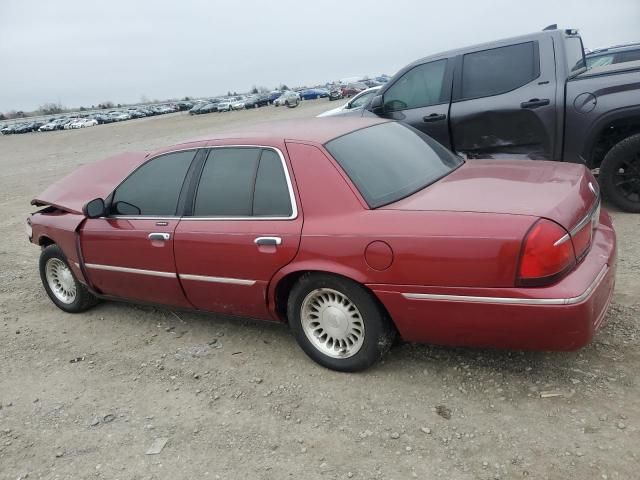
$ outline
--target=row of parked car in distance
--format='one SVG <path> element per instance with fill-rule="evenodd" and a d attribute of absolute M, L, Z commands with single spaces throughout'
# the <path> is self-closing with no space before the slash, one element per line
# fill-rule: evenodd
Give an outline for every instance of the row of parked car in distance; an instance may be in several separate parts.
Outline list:
<path fill-rule="evenodd" d="M 0 128 L 0 132 L 4 135 L 27 133 L 37 131 L 41 132 L 59 130 L 63 130 L 91 127 L 100 124 L 104 124 L 123 121 L 127 120 L 171 113 L 192 108 L 193 103 L 185 101 L 163 105 L 149 105 L 132 107 L 125 109 L 116 109 L 108 111 L 103 110 L 95 112 L 82 112 L 55 117 L 51 117 L 47 119 L 27 120 L 17 123 L 4 125 Z"/>

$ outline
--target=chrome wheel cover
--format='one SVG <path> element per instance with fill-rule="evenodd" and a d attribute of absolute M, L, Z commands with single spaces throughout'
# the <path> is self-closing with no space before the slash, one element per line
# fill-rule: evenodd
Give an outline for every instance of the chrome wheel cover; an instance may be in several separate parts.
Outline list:
<path fill-rule="evenodd" d="M 322 353 L 330 357 L 339 359 L 348 358 L 358 353 L 363 344 L 365 336 L 364 322 L 359 311 L 353 302 L 345 295 L 335 290 L 326 288 L 320 288 L 309 293 L 302 302 L 301 311 L 301 322 L 304 333 L 313 346 Z"/>
<path fill-rule="evenodd" d="M 50 290 L 59 301 L 65 304 L 71 304 L 76 300 L 77 291 L 76 282 L 69 267 L 61 260 L 57 258 L 51 258 L 46 262 L 45 271 L 46 280 Z"/>

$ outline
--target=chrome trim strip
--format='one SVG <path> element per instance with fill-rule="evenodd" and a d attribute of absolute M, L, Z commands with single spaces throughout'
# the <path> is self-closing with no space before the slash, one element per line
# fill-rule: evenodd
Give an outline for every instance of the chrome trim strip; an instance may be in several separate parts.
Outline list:
<path fill-rule="evenodd" d="M 527 298 L 469 296 L 460 295 L 438 294 L 402 293 L 402 296 L 411 300 L 423 300 L 446 301 L 462 302 L 483 303 L 506 304 L 535 305 L 570 305 L 580 303 L 588 297 L 599 284 L 607 272 L 609 265 L 605 265 L 588 288 L 581 294 L 575 297 L 565 298 L 551 298 L 545 299 Z"/>
<path fill-rule="evenodd" d="M 96 264 L 92 264 L 86 263 L 85 267 L 90 269 L 97 270 L 111 271 L 115 272 L 128 273 L 139 274 L 143 275 L 156 276 L 166 278 L 177 278 L 176 273 L 168 272 L 156 271 L 140 269 L 124 267 L 105 265 Z"/>
<path fill-rule="evenodd" d="M 250 286 L 254 285 L 257 281 L 253 280 L 239 279 L 233 278 L 208 276 L 188 274 L 180 274 L 179 277 L 182 280 L 202 281 L 204 282 L 219 283 L 239 285 Z"/>
<path fill-rule="evenodd" d="M 582 229 L 586 225 L 591 222 L 592 222 L 594 213 L 595 213 L 600 205 L 601 201 L 600 197 L 598 196 L 594 205 L 590 210 L 587 215 L 580 220 L 570 231 L 570 234 L 572 237 Z"/>
<path fill-rule="evenodd" d="M 569 234 L 566 234 L 559 239 L 553 244 L 554 247 L 562 244 L 569 240 L 571 238 Z"/>

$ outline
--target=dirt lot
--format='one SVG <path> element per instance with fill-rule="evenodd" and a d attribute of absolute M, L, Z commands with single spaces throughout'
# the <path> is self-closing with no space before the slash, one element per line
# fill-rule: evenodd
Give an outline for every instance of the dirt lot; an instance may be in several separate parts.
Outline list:
<path fill-rule="evenodd" d="M 475 479 L 479 478 L 622 479 L 640 478 L 640 241 L 640 217 L 614 212 L 620 247 L 617 293 L 606 324 L 592 345 L 575 353 L 528 353 L 402 345 L 394 348 L 384 363 L 363 374 L 338 374 L 316 366 L 302 353 L 285 327 L 237 319 L 104 302 L 84 315 L 66 315 L 54 307 L 45 294 L 37 274 L 38 249 L 27 242 L 23 226 L 33 196 L 77 166 L 121 151 L 149 149 L 249 122 L 261 122 L 274 118 L 310 116 L 334 106 L 325 100 L 305 102 L 297 109 L 273 108 L 191 117 L 184 113 L 86 129 L 0 138 L 0 229 L 3 241 L 0 247 L 0 478 L 209 479 L 307 479 L 318 478 L 391 479 L 418 478 Z M 157 438 L 169 438 L 158 455 L 144 455 Z"/>

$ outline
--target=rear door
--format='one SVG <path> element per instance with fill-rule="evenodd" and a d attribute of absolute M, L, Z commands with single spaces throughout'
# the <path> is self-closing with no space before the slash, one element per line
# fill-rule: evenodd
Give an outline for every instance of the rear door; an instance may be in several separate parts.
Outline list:
<path fill-rule="evenodd" d="M 298 214 L 297 204 L 286 159 L 279 149 L 263 147 L 229 147 L 211 148 L 201 173 L 190 214 L 184 217 L 175 231 L 175 250 L 177 270 L 187 298 L 198 309 L 257 318 L 270 319 L 267 304 L 267 287 L 273 275 L 295 257 L 299 245 L 302 226 L 302 216 Z"/>
<path fill-rule="evenodd" d="M 427 134 L 445 146 L 451 149 L 451 143 L 449 135 L 448 120 L 452 75 L 450 61 L 446 59 L 442 59 L 414 66 L 389 86 L 384 88 L 383 97 L 383 112 L 379 116 L 404 122 Z"/>
<path fill-rule="evenodd" d="M 456 62 L 450 124 L 454 150 L 473 158 L 496 158 L 501 155 L 513 158 L 554 159 L 558 154 L 557 147 L 556 86 L 555 57 L 552 37 L 547 37 L 529 41 L 470 52 L 456 57 Z"/>
<path fill-rule="evenodd" d="M 110 216 L 86 220 L 80 231 L 81 250 L 87 275 L 93 286 L 103 294 L 145 302 L 185 307 L 190 307 L 183 293 L 176 273 L 174 255 L 174 231 L 179 221 L 180 197 L 185 194 L 183 186 L 187 186 L 196 149 L 160 155 L 148 161 L 131 174 L 113 193 L 110 200 Z"/>

